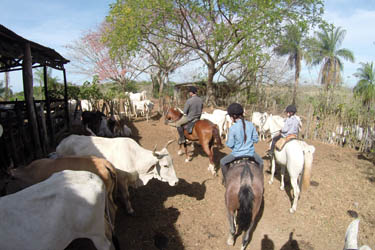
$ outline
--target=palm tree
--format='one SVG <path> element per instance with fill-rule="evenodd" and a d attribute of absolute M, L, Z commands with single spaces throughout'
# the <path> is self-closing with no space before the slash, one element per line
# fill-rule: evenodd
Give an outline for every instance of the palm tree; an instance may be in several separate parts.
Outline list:
<path fill-rule="evenodd" d="M 343 63 L 341 58 L 354 62 L 355 60 L 353 52 L 345 48 L 339 49 L 346 35 L 346 31 L 340 27 L 334 28 L 329 29 L 323 29 L 320 31 L 316 32 L 316 37 L 310 41 L 309 63 L 313 66 L 322 65 L 319 75 L 320 83 L 325 86 L 328 91 L 330 86 L 335 86 L 341 82 L 341 72 L 343 69 Z"/>
<path fill-rule="evenodd" d="M 288 63 L 291 69 L 295 68 L 295 79 L 293 93 L 293 99 L 292 104 L 295 104 L 300 75 L 301 69 L 301 60 L 303 59 L 305 52 L 303 34 L 305 32 L 295 25 L 287 25 L 285 35 L 281 37 L 278 44 L 274 49 L 275 53 L 280 56 L 284 56 L 288 55 Z"/>
<path fill-rule="evenodd" d="M 360 63 L 361 67 L 357 69 L 357 73 L 355 73 L 355 76 L 359 78 L 359 80 L 353 90 L 355 96 L 361 98 L 365 107 L 366 105 L 369 111 L 371 105 L 375 100 L 375 69 L 372 61 L 371 63 L 370 63 Z"/>

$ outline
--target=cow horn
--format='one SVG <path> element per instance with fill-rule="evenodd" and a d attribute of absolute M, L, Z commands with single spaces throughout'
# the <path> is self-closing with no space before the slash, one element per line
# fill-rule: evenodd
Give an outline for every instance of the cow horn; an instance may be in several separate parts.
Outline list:
<path fill-rule="evenodd" d="M 173 140 L 169 140 L 166 144 L 164 148 L 167 148 L 169 144 L 170 144 L 176 140 L 174 138 Z"/>
<path fill-rule="evenodd" d="M 152 156 L 158 157 L 158 154 L 156 152 L 157 145 L 155 145 L 152 153 L 154 155 Z"/>

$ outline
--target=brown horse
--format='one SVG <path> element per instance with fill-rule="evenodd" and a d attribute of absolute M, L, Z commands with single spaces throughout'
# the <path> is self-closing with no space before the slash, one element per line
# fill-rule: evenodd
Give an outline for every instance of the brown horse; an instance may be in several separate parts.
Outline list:
<path fill-rule="evenodd" d="M 188 131 L 184 130 L 184 134 L 186 139 L 190 141 L 199 141 L 199 143 L 203 148 L 204 152 L 208 155 L 209 159 L 209 165 L 208 169 L 215 175 L 216 174 L 215 167 L 213 159 L 213 147 L 215 139 L 217 144 L 220 148 L 222 147 L 221 138 L 220 140 L 219 130 L 217 125 L 208 120 L 200 120 L 195 123 L 192 133 L 193 134 L 189 134 Z M 175 108 L 169 108 L 165 114 L 165 124 L 172 123 L 170 122 L 175 122 L 183 116 L 182 112 Z M 188 144 L 184 143 L 184 147 L 186 156 L 187 157 L 185 161 L 186 163 L 192 159 L 188 154 L 187 145 Z M 181 155 L 183 154 L 182 149 L 180 144 L 180 148 L 178 154 Z"/>
<path fill-rule="evenodd" d="M 230 228 L 230 233 L 227 242 L 228 245 L 234 245 L 235 236 L 239 236 L 243 232 L 244 232 L 241 249 L 244 250 L 249 242 L 250 232 L 253 226 L 263 200 L 264 180 L 262 169 L 255 163 L 248 160 L 239 160 L 239 161 L 232 163 L 226 175 L 226 184 L 225 201 Z M 234 217 L 237 211 L 237 216 L 236 220 L 238 227 L 236 232 Z"/>

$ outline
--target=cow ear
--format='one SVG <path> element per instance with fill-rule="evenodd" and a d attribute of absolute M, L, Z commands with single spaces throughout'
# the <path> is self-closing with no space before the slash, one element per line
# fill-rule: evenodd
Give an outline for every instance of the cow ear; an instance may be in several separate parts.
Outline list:
<path fill-rule="evenodd" d="M 157 145 L 155 145 L 153 151 L 152 152 L 153 156 L 157 157 L 158 159 L 159 155 L 156 151 Z"/>

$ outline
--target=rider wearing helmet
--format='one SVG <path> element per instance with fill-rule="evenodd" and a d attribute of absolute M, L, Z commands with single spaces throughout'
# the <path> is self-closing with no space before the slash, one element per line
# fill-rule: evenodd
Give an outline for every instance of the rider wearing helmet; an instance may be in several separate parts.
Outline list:
<path fill-rule="evenodd" d="M 260 167 L 263 167 L 263 161 L 261 157 L 255 152 L 254 143 L 258 143 L 258 135 L 256 130 L 253 124 L 249 121 L 245 120 L 243 115 L 244 111 L 242 106 L 237 103 L 233 103 L 228 106 L 227 110 L 228 114 L 233 121 L 233 125 L 230 127 L 226 144 L 233 151 L 221 159 L 220 162 L 221 167 L 223 176 L 223 181 L 225 184 L 225 177 L 228 170 L 228 164 L 233 161 L 237 158 L 242 157 L 253 157 Z"/>
<path fill-rule="evenodd" d="M 183 109 L 184 114 L 176 123 L 175 125 L 177 128 L 179 134 L 179 138 L 178 143 L 181 144 L 185 143 L 185 139 L 183 125 L 184 125 L 192 121 L 197 119 L 199 120 L 202 113 L 203 106 L 203 102 L 201 98 L 197 95 L 197 88 L 191 85 L 188 89 L 190 98 L 187 100 L 184 106 L 184 111 Z"/>
<path fill-rule="evenodd" d="M 287 112 L 287 117 L 284 124 L 283 128 L 281 130 L 279 135 L 275 136 L 272 140 L 271 149 L 267 151 L 268 155 L 272 157 L 274 153 L 274 150 L 276 142 L 282 137 L 286 137 L 290 135 L 293 135 L 298 136 L 299 131 L 300 121 L 295 114 L 297 110 L 295 105 L 288 105 L 285 110 L 286 114 Z"/>

